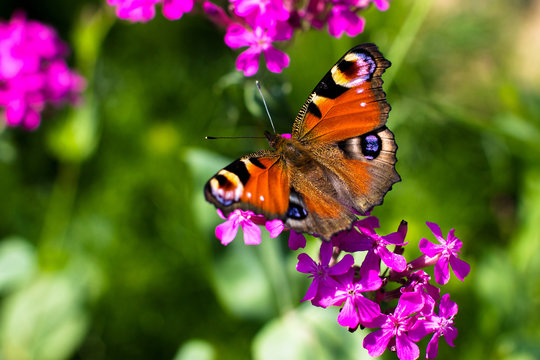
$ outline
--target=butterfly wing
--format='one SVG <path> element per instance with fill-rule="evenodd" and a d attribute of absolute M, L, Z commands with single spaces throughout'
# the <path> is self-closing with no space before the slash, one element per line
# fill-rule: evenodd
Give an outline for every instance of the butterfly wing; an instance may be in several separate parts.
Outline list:
<path fill-rule="evenodd" d="M 205 196 L 207 200 L 223 211 L 225 217 L 235 209 L 250 210 L 257 214 L 263 215 L 269 220 L 278 218 L 283 220 L 288 209 L 289 203 L 289 175 L 284 171 L 283 163 L 278 155 L 274 151 L 264 150 L 253 154 L 242 157 L 221 170 L 208 181 L 205 186 Z"/>
<path fill-rule="evenodd" d="M 321 80 L 310 95 L 300 111 L 293 125 L 292 137 L 299 140 L 303 143 L 326 142 L 333 142 L 359 136 L 382 127 L 386 122 L 390 108 L 382 87 L 381 75 L 391 64 L 382 56 L 375 44 L 363 44 L 353 48 L 342 57 Z"/>
<path fill-rule="evenodd" d="M 317 85 L 302 108 L 293 126 L 292 138 L 298 140 L 316 159 L 320 170 L 315 172 L 308 169 L 291 173 L 292 191 L 298 192 L 298 197 L 303 199 L 309 216 L 296 222 L 292 228 L 308 228 L 308 232 L 317 233 L 327 239 L 337 232 L 349 228 L 355 219 L 355 213 L 366 214 L 376 205 L 381 204 L 384 196 L 400 178 L 395 169 L 397 147 L 392 133 L 385 125 L 390 108 L 382 88 L 381 74 L 391 65 L 373 44 L 364 44 L 353 48 L 338 61 Z M 332 206 L 328 206 L 328 198 L 333 199 Z M 317 225 L 305 225 L 309 221 Z M 309 220 L 318 217 L 318 221 Z"/>

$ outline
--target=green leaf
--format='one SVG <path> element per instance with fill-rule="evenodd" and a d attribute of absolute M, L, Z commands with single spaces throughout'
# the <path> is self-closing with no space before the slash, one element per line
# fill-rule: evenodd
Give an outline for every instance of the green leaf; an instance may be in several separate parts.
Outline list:
<path fill-rule="evenodd" d="M 216 358 L 216 354 L 214 348 L 210 343 L 200 339 L 191 339 L 184 343 L 180 348 L 173 360 L 212 360 Z"/>
<path fill-rule="evenodd" d="M 35 272 L 36 268 L 36 255 L 34 247 L 29 243 L 23 239 L 15 237 L 3 239 L 0 245 L 0 292 L 6 292 L 23 284 L 29 280 Z"/>
<path fill-rule="evenodd" d="M 363 338 L 366 332 L 359 330 L 354 333 L 349 333 L 346 328 L 340 326 L 337 322 L 338 308 L 323 309 L 314 307 L 309 303 L 305 303 L 296 309 L 266 324 L 254 339 L 253 347 L 254 359 L 259 360 L 275 359 L 286 360 L 308 359 L 312 360 L 341 359 L 371 359 L 368 354 L 362 347 Z"/>

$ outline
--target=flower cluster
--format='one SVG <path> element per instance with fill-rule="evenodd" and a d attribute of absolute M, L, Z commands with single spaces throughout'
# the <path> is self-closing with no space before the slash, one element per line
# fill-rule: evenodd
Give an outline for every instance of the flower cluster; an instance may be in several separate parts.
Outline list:
<path fill-rule="evenodd" d="M 344 34 L 353 37 L 364 31 L 365 20 L 359 14 L 373 3 L 378 10 L 383 11 L 388 10 L 389 4 L 387 0 L 265 0 L 261 1 L 247 0 L 230 0 L 227 10 L 209 1 L 203 1 L 203 11 L 211 21 L 226 31 L 225 44 L 234 49 L 248 47 L 236 59 L 236 68 L 247 76 L 255 75 L 259 68 L 259 60 L 262 54 L 269 71 L 278 73 L 288 66 L 290 61 L 288 55 L 275 47 L 273 43 L 286 41 L 292 38 L 294 31 L 312 28 L 320 30 L 327 26 L 328 32 L 331 36 L 338 38 Z M 108 4 L 116 7 L 117 17 L 135 22 L 146 22 L 154 17 L 156 4 L 161 4 L 164 16 L 171 20 L 179 19 L 183 14 L 193 10 L 194 0 L 107 0 Z"/>
<path fill-rule="evenodd" d="M 135 22 L 147 22 L 155 17 L 156 5 L 161 4 L 163 15 L 170 20 L 176 20 L 181 18 L 183 14 L 191 11 L 194 4 L 194 0 L 107 0 L 108 4 L 115 7 L 118 18 Z"/>
<path fill-rule="evenodd" d="M 423 268 L 434 266 L 435 282 L 439 285 L 445 285 L 450 279 L 450 267 L 462 282 L 470 270 L 469 265 L 459 258 L 462 243 L 451 230 L 445 240 L 439 227 L 436 223 L 426 222 L 439 244 L 434 244 L 424 238 L 420 240 L 419 247 L 423 255 L 408 263 L 403 255 L 408 224 L 403 220 L 396 232 L 386 235 L 378 235 L 376 229 L 380 227 L 377 217 L 370 216 L 355 222 L 351 230 L 338 233 L 329 241 L 322 241 L 318 262 L 305 253 L 298 255 L 297 271 L 308 274 L 312 281 L 302 301 L 311 301 L 312 305 L 324 308 L 335 306 L 341 307 L 337 320 L 339 324 L 354 332 L 358 327 L 378 329 L 364 337 L 363 345 L 371 356 L 378 357 L 388 349 L 396 352 L 399 360 L 413 360 L 419 358 L 420 350 L 416 343 L 426 336 L 432 334 L 426 352 L 426 358 L 431 359 L 437 357 L 439 337 L 443 337 L 451 347 L 458 333 L 452 322 L 459 309 L 448 294 L 440 296 L 440 289 L 431 283 L 431 278 Z M 235 210 L 229 216 L 226 222 L 218 226 L 215 234 L 226 244 L 233 240 L 240 225 L 244 230 L 244 240 L 246 244 L 260 244 L 261 230 L 256 224 L 264 224 L 272 237 L 276 237 L 285 228 L 280 220 L 265 222 L 264 217 L 240 210 Z M 292 250 L 302 248 L 307 244 L 304 236 L 291 230 L 288 244 Z M 359 252 L 365 255 L 360 265 L 356 264 L 352 253 Z M 392 252 L 388 247 L 393 246 Z"/>
<path fill-rule="evenodd" d="M 57 105 L 66 101 L 75 102 L 85 85 L 84 79 L 76 73 L 70 70 L 65 61 L 68 51 L 67 46 L 61 41 L 53 28 L 36 21 L 27 20 L 24 14 L 16 13 L 9 22 L 0 22 L 0 106 L 4 111 L 5 122 L 10 126 L 20 126 L 31 130 L 37 128 L 41 121 L 41 113 L 47 104 Z"/>

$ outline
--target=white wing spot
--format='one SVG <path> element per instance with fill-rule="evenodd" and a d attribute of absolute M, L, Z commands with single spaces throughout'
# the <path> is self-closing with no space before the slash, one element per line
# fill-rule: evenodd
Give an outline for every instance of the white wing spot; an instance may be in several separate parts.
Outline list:
<path fill-rule="evenodd" d="M 357 88 L 357 93 L 360 94 L 364 92 L 364 89 L 360 88 L 358 90 Z"/>
<path fill-rule="evenodd" d="M 264 201 L 264 198 L 261 194 L 260 199 L 262 201 Z"/>
<path fill-rule="evenodd" d="M 364 102 L 360 103 L 361 108 L 362 107 L 365 107 L 367 105 L 365 104 L 367 103 Z"/>
<path fill-rule="evenodd" d="M 249 191 L 247 194 L 248 199 L 249 198 L 253 197 L 252 196 L 252 195 Z"/>

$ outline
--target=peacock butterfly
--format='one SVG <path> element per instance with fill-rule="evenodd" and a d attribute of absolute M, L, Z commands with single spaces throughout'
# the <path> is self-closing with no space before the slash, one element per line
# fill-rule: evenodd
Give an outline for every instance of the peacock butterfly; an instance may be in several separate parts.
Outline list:
<path fill-rule="evenodd" d="M 286 227 L 302 232 L 318 235 L 327 240 L 340 231 L 350 229 L 358 214 L 366 214 L 375 206 L 381 204 L 385 195 L 395 183 L 401 180 L 395 169 L 397 146 L 392 132 L 385 126 L 390 108 L 383 90 L 381 75 L 390 65 L 374 44 L 362 44 L 351 49 L 334 65 L 313 90 L 294 121 L 290 139 L 277 134 L 264 132 L 272 150 L 262 150 L 239 159 L 222 169 L 207 182 L 204 190 L 206 200 L 221 209 L 226 217 L 235 209 L 250 210 L 257 214 L 264 215 L 267 220 L 278 219 L 283 221 Z"/>

